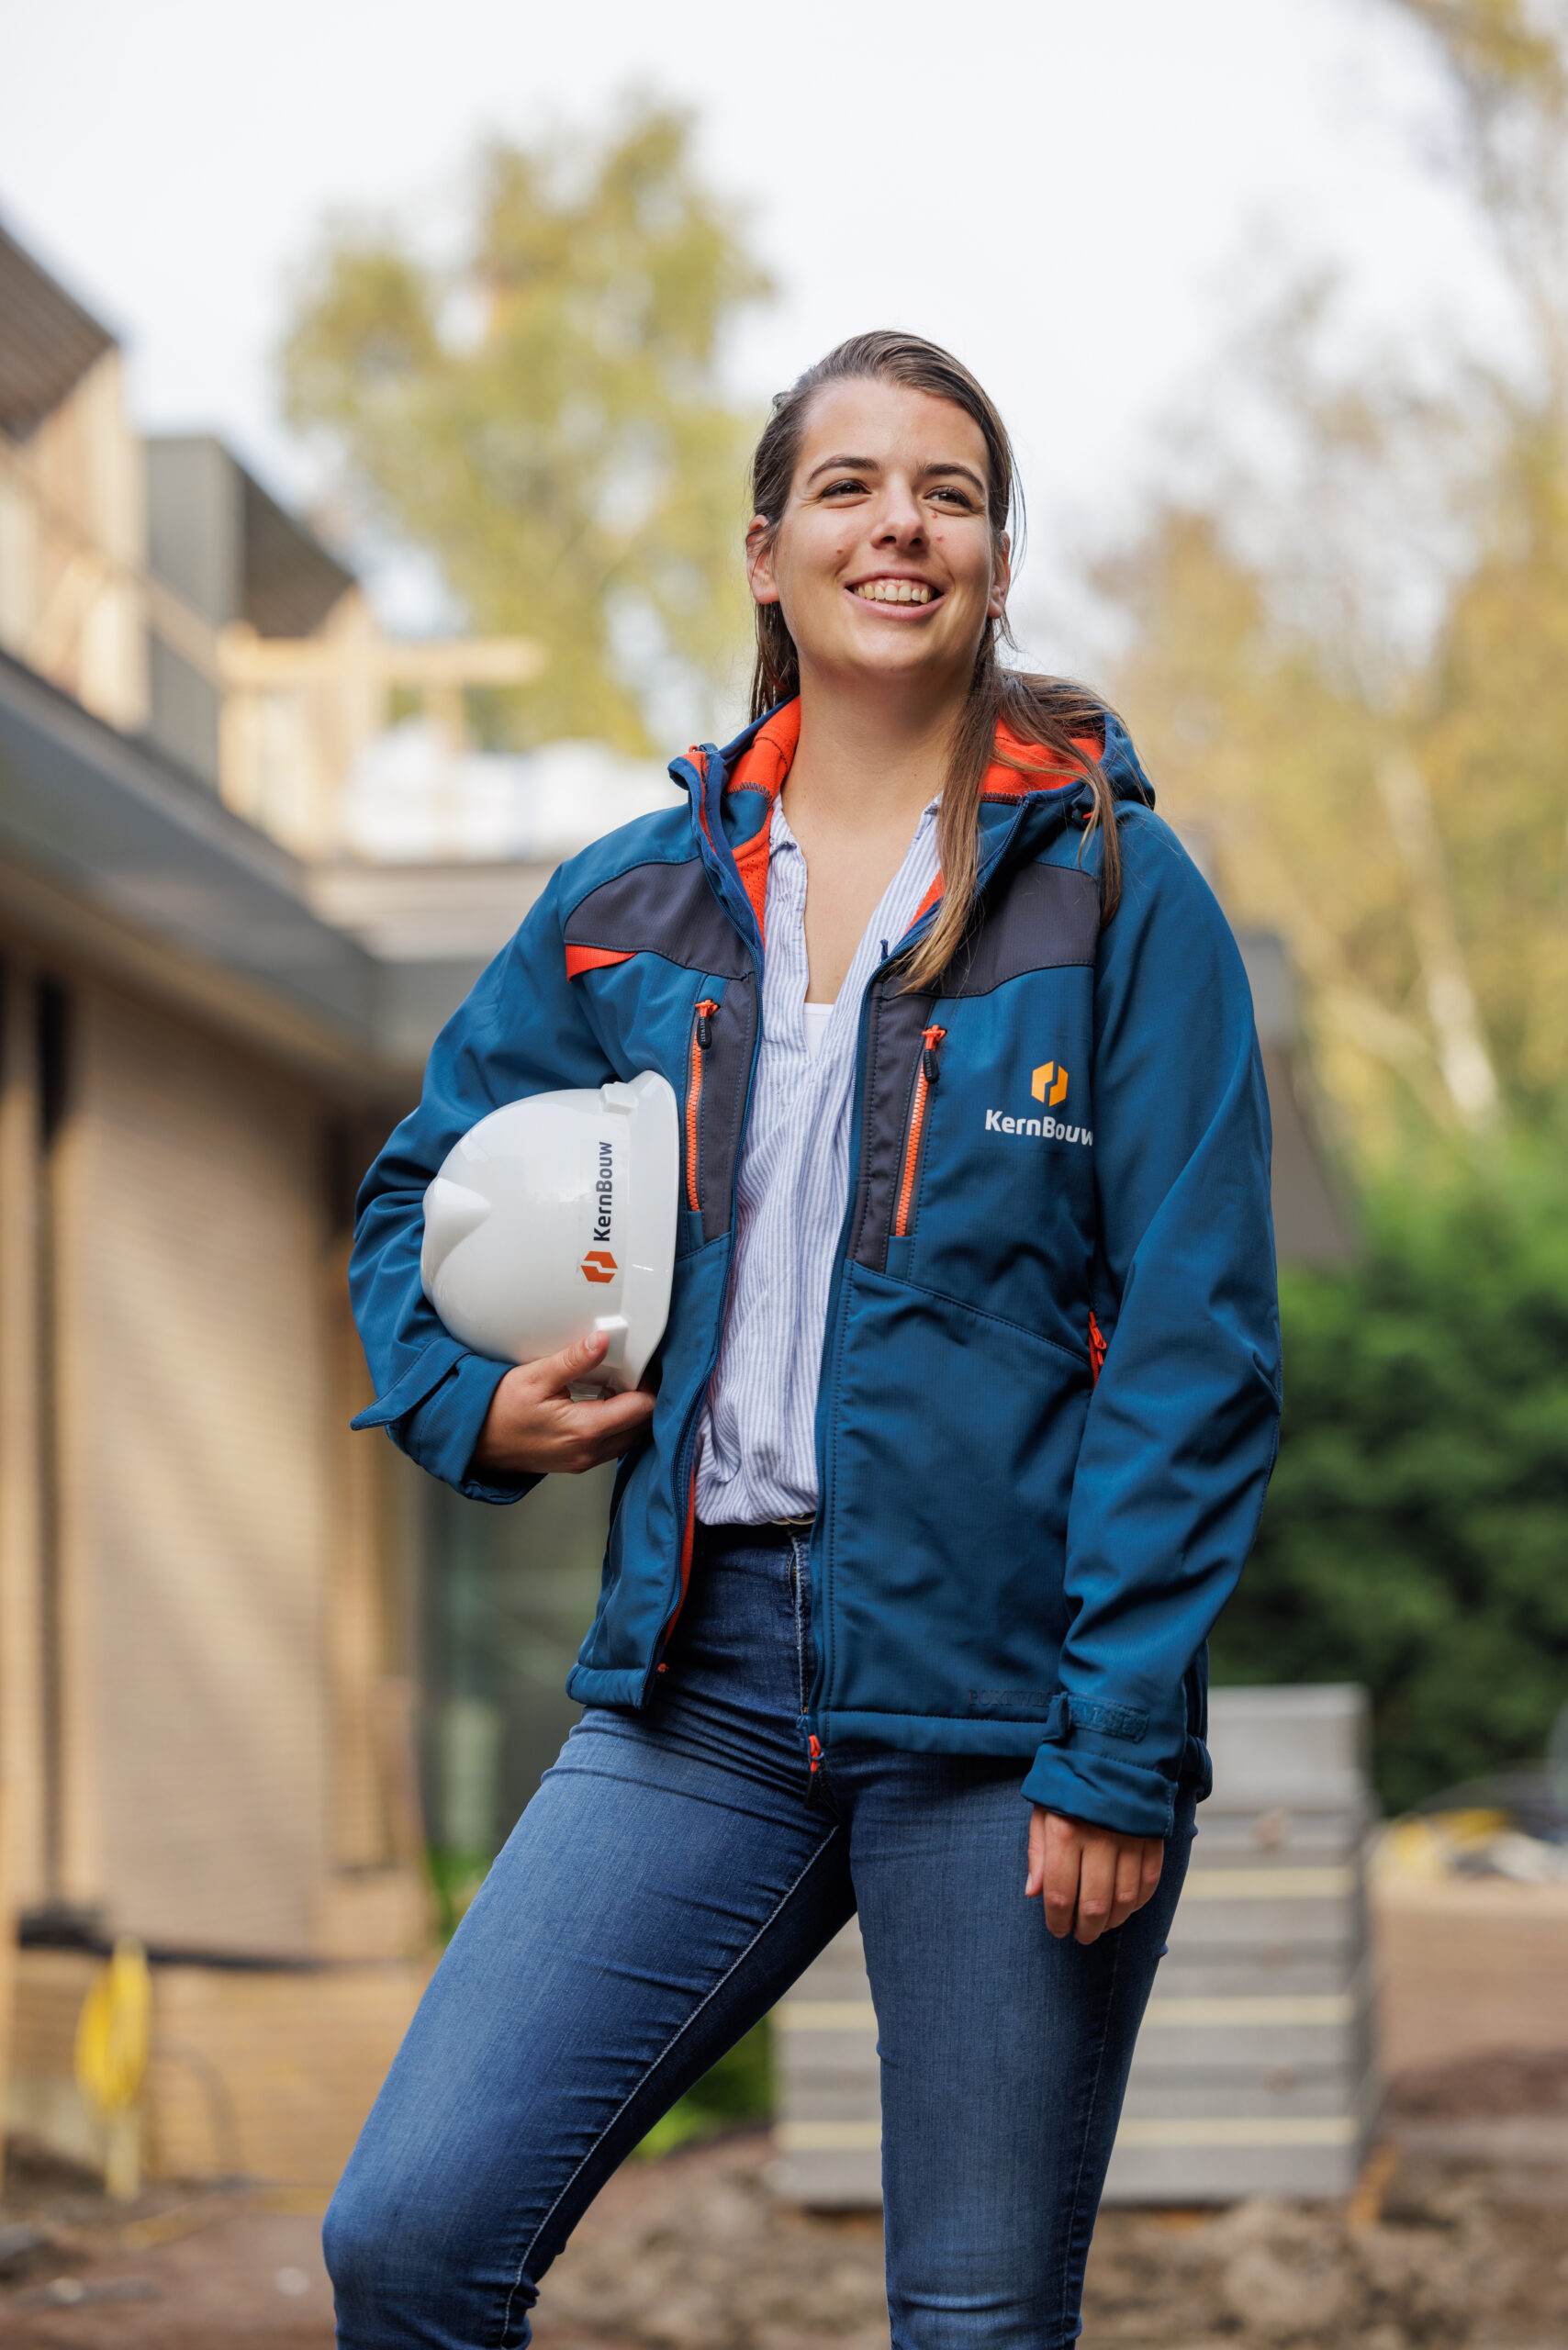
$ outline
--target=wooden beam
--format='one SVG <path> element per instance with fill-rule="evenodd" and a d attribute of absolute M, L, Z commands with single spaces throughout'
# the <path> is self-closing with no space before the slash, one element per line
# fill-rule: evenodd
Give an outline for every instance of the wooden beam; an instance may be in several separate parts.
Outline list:
<path fill-rule="evenodd" d="M 39 1125 L 33 964 L 7 940 L 4 976 L 3 1084 L 0 1088 L 0 1788 L 6 1796 L 8 1895 L 22 1905 L 40 1900 L 47 1890 L 42 1791 L 45 1778 L 40 1606 L 40 1432 L 39 1419 Z"/>
<path fill-rule="evenodd" d="M 544 649 L 532 640 L 508 637 L 410 642 L 353 638 L 263 639 L 250 629 L 235 626 L 222 631 L 218 642 L 221 678 L 230 688 L 257 690 L 271 688 L 332 688 L 353 683 L 410 687 L 517 686 L 539 677 L 547 663 Z"/>

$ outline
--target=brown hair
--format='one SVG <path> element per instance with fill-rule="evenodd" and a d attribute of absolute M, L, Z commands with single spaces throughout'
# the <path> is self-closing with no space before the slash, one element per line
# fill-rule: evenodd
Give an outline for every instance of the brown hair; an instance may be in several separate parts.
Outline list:
<path fill-rule="evenodd" d="M 1085 738 L 1103 740 L 1106 704 L 1089 690 L 1068 680 L 1003 668 L 997 659 L 997 642 L 1014 643 L 1004 619 L 988 621 L 979 646 L 970 690 L 955 732 L 938 819 L 938 851 L 945 890 L 936 921 L 909 959 L 908 984 L 928 986 L 946 968 L 969 924 L 979 859 L 978 809 L 987 768 L 999 763 L 1026 773 L 1045 763 L 1084 778 L 1094 797 L 1084 843 L 1099 826 L 1103 839 L 1101 883 L 1102 922 L 1110 921 L 1120 895 L 1120 860 L 1112 791 L 1099 761 L 1079 746 Z M 955 404 L 977 424 L 986 443 L 989 482 L 988 510 L 994 543 L 1015 515 L 1022 532 L 1023 507 L 1009 436 L 998 410 L 972 374 L 944 349 L 922 338 L 884 329 L 843 341 L 776 397 L 754 454 L 750 478 L 751 510 L 765 519 L 769 543 L 778 529 L 794 479 L 809 408 L 817 392 L 833 382 L 868 378 L 934 396 Z M 799 655 L 778 602 L 755 607 L 756 643 L 750 704 L 753 720 L 800 691 Z M 995 744 L 999 722 L 1022 742 L 1047 754 L 1046 763 L 1016 756 Z"/>

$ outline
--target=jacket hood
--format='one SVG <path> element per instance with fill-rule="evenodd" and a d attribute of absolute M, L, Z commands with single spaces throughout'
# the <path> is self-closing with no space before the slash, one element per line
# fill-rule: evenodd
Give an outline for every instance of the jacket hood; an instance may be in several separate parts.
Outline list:
<path fill-rule="evenodd" d="M 799 738 L 801 704 L 798 696 L 778 705 L 745 728 L 724 746 L 695 745 L 670 763 L 669 774 L 690 794 L 718 769 L 724 796 L 756 800 L 769 810 L 789 771 Z M 1014 800 L 1029 790 L 1058 790 L 1073 780 L 1034 745 L 1021 740 L 1003 723 L 998 727 L 997 744 L 1034 767 L 1039 778 L 1033 781 L 999 759 L 987 777 L 985 796 Z M 1115 797 L 1153 807 L 1156 796 L 1126 728 L 1108 708 L 1102 714 L 1104 741 L 1100 761 Z M 740 838 L 747 836 L 762 810 L 760 805 L 736 811 Z M 1089 753 L 1099 747 L 1087 739 L 1080 746 Z"/>
<path fill-rule="evenodd" d="M 755 929 L 758 946 L 762 943 L 772 810 L 794 756 L 800 735 L 801 704 L 797 695 L 761 716 L 723 747 L 700 744 L 670 763 L 669 774 L 690 796 L 695 831 L 722 895 L 744 930 Z M 1081 802 L 1087 789 L 1082 778 L 1036 744 L 1024 741 L 1003 723 L 997 730 L 998 756 L 981 786 L 980 823 L 987 843 L 981 863 L 994 857 L 1007 841 L 1035 846 L 1044 833 L 1058 829 Z M 1124 726 L 1109 709 L 1103 711 L 1103 745 L 1082 738 L 1078 747 L 1099 760 L 1116 800 L 1153 807 L 1154 793 Z M 924 916 L 940 894 L 940 878 L 920 916 Z"/>

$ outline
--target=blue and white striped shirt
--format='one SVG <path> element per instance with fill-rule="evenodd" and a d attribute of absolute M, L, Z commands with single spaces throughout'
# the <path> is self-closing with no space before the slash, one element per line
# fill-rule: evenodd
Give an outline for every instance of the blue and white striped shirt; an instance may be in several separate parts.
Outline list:
<path fill-rule="evenodd" d="M 867 927 L 814 1057 L 809 1050 L 802 1011 L 809 977 L 804 924 L 807 875 L 804 858 L 778 800 L 773 809 L 765 916 L 762 1038 L 739 1170 L 735 1251 L 719 1358 L 703 1419 L 697 1480 L 697 1513 L 704 1522 L 755 1524 L 813 1512 L 818 1500 L 814 1430 L 822 1349 L 834 1253 L 846 1205 L 851 1098 L 861 1003 L 867 982 L 890 946 L 902 938 L 937 878 L 936 800 L 924 811 L 903 861 Z"/>

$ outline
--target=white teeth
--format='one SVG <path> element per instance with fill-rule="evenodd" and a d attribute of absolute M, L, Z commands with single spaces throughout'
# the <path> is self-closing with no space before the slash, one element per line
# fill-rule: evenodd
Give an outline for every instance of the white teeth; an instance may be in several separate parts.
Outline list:
<path fill-rule="evenodd" d="M 893 603 L 924 605 L 932 599 L 932 590 L 924 584 L 905 580 L 879 579 L 862 584 L 854 591 L 865 599 Z"/>

